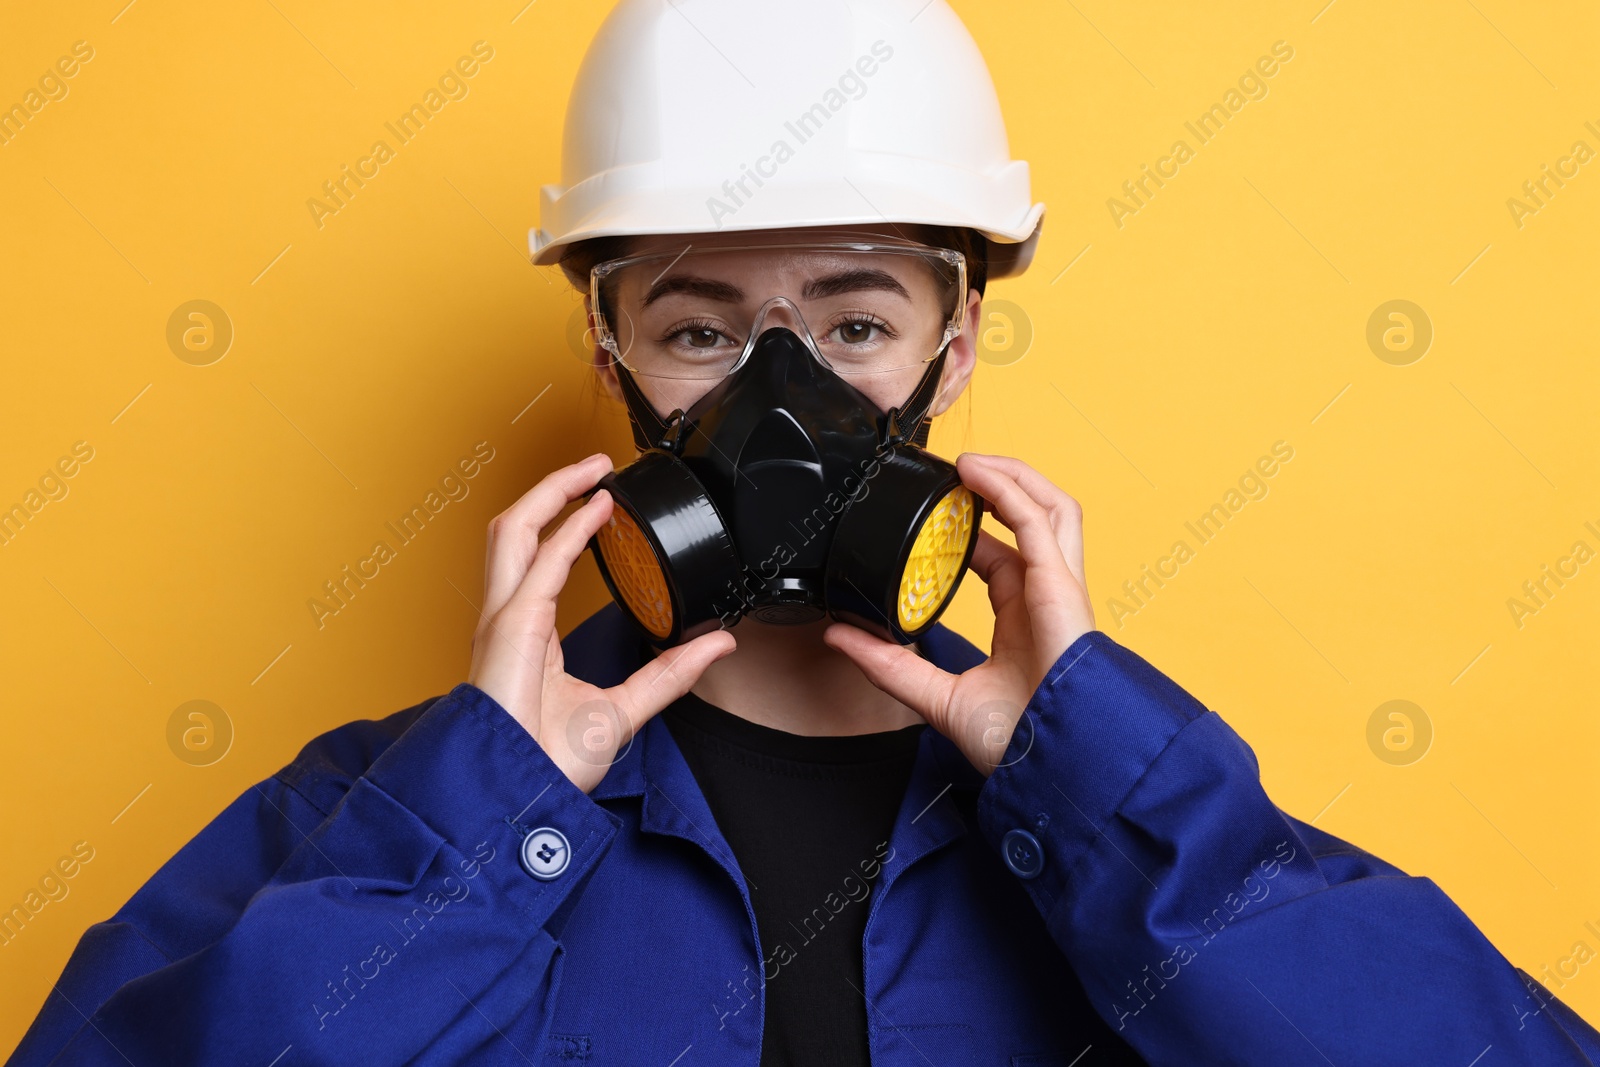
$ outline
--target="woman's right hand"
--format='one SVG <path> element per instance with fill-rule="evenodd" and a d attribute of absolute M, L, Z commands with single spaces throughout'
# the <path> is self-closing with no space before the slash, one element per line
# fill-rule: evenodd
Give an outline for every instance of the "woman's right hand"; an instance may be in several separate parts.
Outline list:
<path fill-rule="evenodd" d="M 598 454 L 550 474 L 489 523 L 484 606 L 474 638 L 469 681 L 494 699 L 527 729 L 549 758 L 586 794 L 598 785 L 618 753 L 643 724 L 689 690 L 709 664 L 734 650 L 736 641 L 727 630 L 714 631 L 662 653 L 617 686 L 604 690 L 566 673 L 556 625 L 556 601 L 587 541 L 610 519 L 613 503 L 609 492 L 599 490 L 544 540 L 540 535 L 566 505 L 593 487 L 613 467 L 608 456 Z"/>

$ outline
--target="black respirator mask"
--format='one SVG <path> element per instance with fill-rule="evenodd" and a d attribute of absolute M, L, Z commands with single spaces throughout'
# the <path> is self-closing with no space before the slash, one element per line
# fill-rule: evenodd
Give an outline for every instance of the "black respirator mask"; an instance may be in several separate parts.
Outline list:
<path fill-rule="evenodd" d="M 731 371 L 690 407 L 661 418 L 638 387 L 626 357 L 616 368 L 641 456 L 599 482 L 614 498 L 613 516 L 589 543 L 611 595 L 654 645 L 665 648 L 749 616 L 771 624 L 803 624 L 829 615 L 904 644 L 930 629 L 951 600 L 973 556 L 983 501 L 963 485 L 953 464 L 926 451 L 927 413 L 937 391 L 951 330 L 947 329 L 934 357 L 918 359 L 925 369 L 907 402 L 886 413 L 829 364 L 850 360 L 861 346 L 830 339 L 870 334 L 858 320 L 836 328 L 819 347 L 795 302 L 777 296 L 760 307 Z"/>

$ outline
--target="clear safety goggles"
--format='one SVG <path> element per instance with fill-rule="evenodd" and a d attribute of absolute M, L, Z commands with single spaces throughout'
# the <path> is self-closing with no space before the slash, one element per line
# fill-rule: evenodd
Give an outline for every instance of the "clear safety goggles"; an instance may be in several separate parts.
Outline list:
<path fill-rule="evenodd" d="M 905 242 L 859 238 L 729 247 L 686 244 L 603 262 L 593 268 L 590 276 L 593 340 L 634 374 L 671 379 L 718 380 L 740 368 L 747 361 L 761 331 L 781 324 L 796 333 L 819 360 L 846 377 L 900 372 L 931 362 L 964 328 L 967 286 L 966 261 L 960 252 Z"/>

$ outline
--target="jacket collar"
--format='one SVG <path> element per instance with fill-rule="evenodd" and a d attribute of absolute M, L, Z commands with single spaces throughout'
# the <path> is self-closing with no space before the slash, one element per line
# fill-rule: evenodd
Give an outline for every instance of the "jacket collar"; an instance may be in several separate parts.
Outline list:
<path fill-rule="evenodd" d="M 660 715 L 652 717 L 590 795 L 597 800 L 642 796 L 641 830 L 694 839 L 714 855 L 732 864 L 731 852 L 716 825 L 699 786 Z M 956 790 L 977 791 L 985 781 L 950 740 L 928 726 L 924 731 L 891 840 L 897 857 L 909 862 L 964 833 L 967 826 L 950 794 Z M 574 629 L 562 642 L 566 672 L 604 689 L 619 684 L 647 661 L 648 648 L 615 603 L 609 603 Z M 918 641 L 926 658 L 936 666 L 956 674 L 987 658 L 974 645 L 939 623 Z"/>

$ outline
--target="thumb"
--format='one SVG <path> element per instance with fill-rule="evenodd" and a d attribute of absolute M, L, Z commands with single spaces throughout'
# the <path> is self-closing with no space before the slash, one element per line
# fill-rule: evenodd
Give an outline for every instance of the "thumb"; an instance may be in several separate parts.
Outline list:
<path fill-rule="evenodd" d="M 716 630 L 698 637 L 680 646 L 665 650 L 611 691 L 614 701 L 627 709 L 633 720 L 631 727 L 635 732 L 647 721 L 690 690 L 710 664 L 735 650 L 737 642 L 728 630 Z"/>
<path fill-rule="evenodd" d="M 874 685 L 930 721 L 944 709 L 955 677 L 924 659 L 910 648 L 878 637 L 847 623 L 835 623 L 824 631 L 823 640 L 831 647 L 849 657 Z"/>

